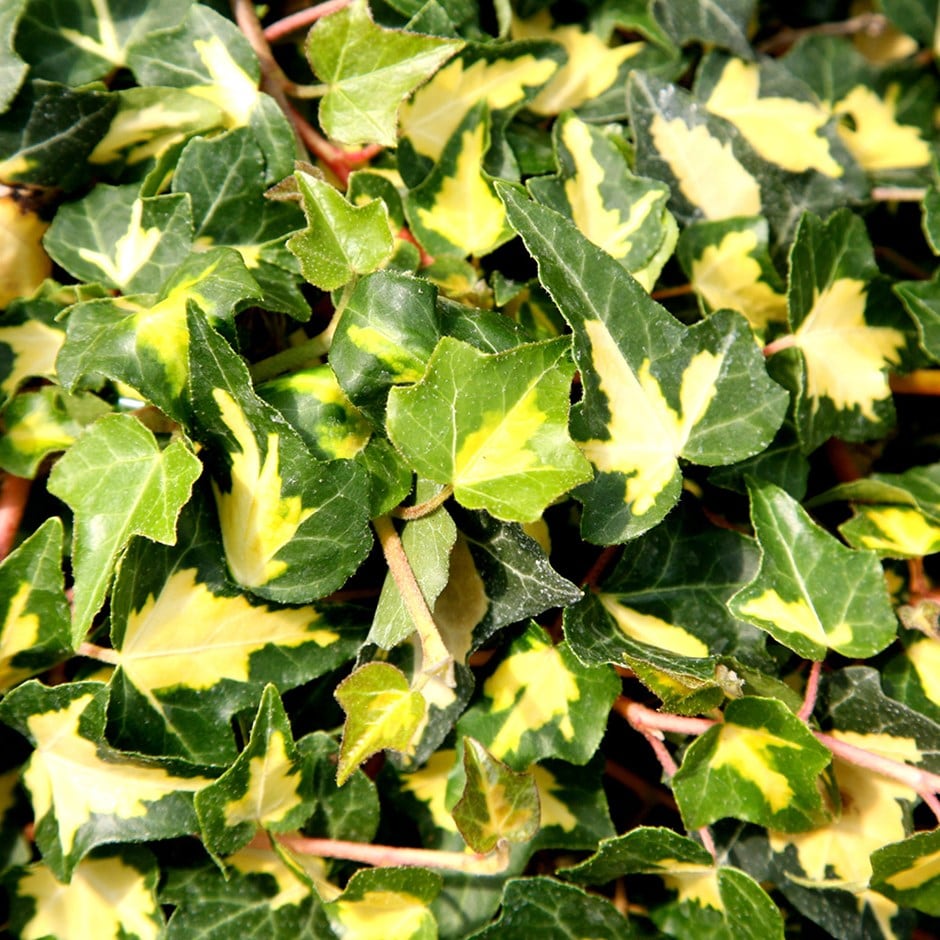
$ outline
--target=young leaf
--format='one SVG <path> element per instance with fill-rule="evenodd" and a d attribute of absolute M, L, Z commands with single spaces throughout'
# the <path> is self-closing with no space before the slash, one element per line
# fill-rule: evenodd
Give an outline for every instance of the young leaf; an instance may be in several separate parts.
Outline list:
<path fill-rule="evenodd" d="M 52 516 L 0 564 L 0 690 L 6 691 L 23 679 L 42 671 L 67 656 L 71 646 L 70 627 L 70 613 L 64 590 L 64 577 L 62 569 L 63 529 L 61 521 Z"/>
<path fill-rule="evenodd" d="M 516 773 L 500 761 L 494 759 L 480 743 L 469 737 L 464 737 L 464 767 L 466 776 L 462 795 L 452 810 L 454 821 L 469 846 L 477 853 L 486 853 L 495 849 L 500 842 L 523 843 L 531 840 L 539 830 L 540 819 L 539 794 L 534 778 L 528 773 Z"/>
<path fill-rule="evenodd" d="M 295 175 L 308 225 L 306 229 L 291 236 L 286 245 L 300 262 L 301 270 L 309 282 L 324 290 L 332 290 L 341 287 L 356 276 L 373 272 L 387 260 L 394 250 L 387 209 L 383 200 L 376 199 L 361 206 L 350 205 L 332 185 L 298 169 Z"/>
<path fill-rule="evenodd" d="M 201 317 L 190 315 L 190 381 L 197 437 L 209 445 L 213 485 L 226 557 L 235 581 L 264 597 L 284 603 L 306 602 L 338 588 L 358 566 L 372 544 L 366 522 L 368 491 L 363 470 L 351 461 L 314 462 L 298 434 L 277 413 L 253 392 L 246 366 L 236 353 Z"/>
<path fill-rule="evenodd" d="M 67 885 L 60 883 L 49 869 L 39 862 L 13 873 L 11 928 L 19 937 L 70 937 L 76 939 L 98 937 L 133 937 L 139 940 L 158 940 L 163 934 L 164 918 L 155 894 L 159 871 L 152 856 L 145 851 L 132 851 L 87 858 L 78 865 Z"/>
<path fill-rule="evenodd" d="M 389 395 L 387 426 L 391 440 L 421 476 L 453 486 L 456 499 L 467 508 L 484 508 L 499 518 L 515 521 L 534 521 L 551 501 L 589 476 L 589 467 L 567 434 L 568 392 L 572 368 L 566 338 L 519 346 L 504 353 L 485 354 L 462 342 L 446 337 L 438 343 L 422 380 L 410 388 L 394 387 Z M 442 429 L 443 434 L 429 441 L 427 429 L 430 425 Z"/>
<path fill-rule="evenodd" d="M 195 831 L 192 794 L 212 781 L 187 769 L 185 777 L 167 762 L 148 762 L 114 750 L 103 741 L 107 688 L 99 682 L 75 682 L 49 689 L 32 679 L 9 693 L 0 705 L 0 718 L 26 736 L 36 747 L 23 774 L 23 781 L 30 794 L 36 818 L 36 841 L 45 862 L 59 879 L 66 882 L 77 864 L 95 845 L 167 838 Z"/>
<path fill-rule="evenodd" d="M 823 659 L 830 648 L 850 657 L 868 657 L 885 648 L 896 636 L 897 624 L 887 593 L 882 570 L 875 553 L 850 550 L 816 524 L 795 500 L 774 484 L 749 483 L 752 522 L 762 551 L 761 567 L 756 576 L 727 602 L 733 614 L 765 630 L 780 642 L 809 659 Z"/>
<path fill-rule="evenodd" d="M 346 714 L 343 737 L 337 769 L 337 782 L 342 785 L 360 764 L 373 754 L 387 748 L 405 752 L 427 709 L 421 692 L 411 690 L 405 677 L 398 669 L 388 663 L 372 662 L 358 668 L 337 686 L 335 696 Z"/>
<path fill-rule="evenodd" d="M 218 779 L 198 792 L 194 798 L 194 805 L 206 847 L 215 855 L 226 856 L 247 845 L 260 827 L 272 833 L 298 829 L 312 812 L 314 797 L 310 772 L 301 765 L 286 713 L 274 685 L 268 685 L 264 691 L 247 745 L 232 766 Z"/>
<path fill-rule="evenodd" d="M 394 147 L 396 140 L 397 112 L 404 98 L 462 48 L 464 42 L 385 29 L 374 24 L 364 0 L 357 1 L 319 21 L 310 32 L 306 49 L 311 68 L 329 88 L 320 103 L 319 119 L 326 133 L 334 140 L 351 145 L 374 143 Z"/>
<path fill-rule="evenodd" d="M 729 816 L 786 832 L 805 830 L 819 824 L 824 810 L 817 784 L 820 773 L 831 761 L 830 751 L 816 740 L 806 726 L 779 701 L 749 696 L 728 702 L 722 722 L 707 731 L 690 745 L 671 783 L 686 826 L 695 829 Z"/>
<path fill-rule="evenodd" d="M 626 940 L 634 935 L 631 925 L 606 899 L 588 894 L 573 886 L 563 884 L 546 877 L 513 878 L 507 882 L 503 891 L 500 916 L 495 922 L 470 936 L 467 940 L 528 940 L 535 933 L 557 940 L 573 940 L 585 936 L 585 930 L 589 929 L 592 940 Z"/>
<path fill-rule="evenodd" d="M 153 434 L 137 420 L 128 415 L 106 415 L 91 426 L 56 465 L 49 479 L 48 489 L 71 507 L 76 514 L 73 536 L 73 562 L 75 575 L 72 643 L 79 644 L 102 604 L 118 557 L 135 534 L 170 545 L 176 539 L 176 519 L 203 467 L 184 442 L 176 439 L 161 451 Z"/>
<path fill-rule="evenodd" d="M 483 685 L 482 700 L 466 711 L 457 726 L 459 734 L 472 736 L 483 744 L 493 756 L 515 768 L 524 769 L 535 760 L 556 756 L 573 763 L 587 763 L 605 729 L 602 717 L 618 693 L 619 685 L 615 673 L 607 666 L 582 666 L 565 643 L 554 646 L 542 628 L 532 622 L 526 631 L 511 646 L 505 658 Z"/>
<path fill-rule="evenodd" d="M 574 330 L 574 355 L 584 383 L 584 398 L 573 418 L 574 435 L 597 470 L 594 481 L 578 492 L 586 507 L 581 529 L 589 540 L 607 544 L 635 537 L 659 522 L 677 501 L 681 487 L 680 457 L 713 466 L 732 463 L 764 449 L 783 419 L 785 395 L 768 377 L 744 319 L 730 313 L 719 314 L 687 330 L 651 299 L 617 262 L 594 246 L 557 213 L 525 200 L 518 192 L 503 185 L 500 190 L 512 223 L 539 264 L 539 277 Z"/>

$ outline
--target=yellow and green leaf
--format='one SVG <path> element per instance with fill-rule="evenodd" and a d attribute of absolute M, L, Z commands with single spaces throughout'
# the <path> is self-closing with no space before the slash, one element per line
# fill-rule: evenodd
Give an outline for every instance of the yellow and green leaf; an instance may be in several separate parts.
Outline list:
<path fill-rule="evenodd" d="M 690 745 L 672 781 L 673 789 L 687 828 L 694 829 L 728 816 L 776 829 L 799 832 L 818 824 L 825 816 L 818 785 L 820 774 L 830 764 L 831 753 L 814 738 L 803 722 L 777 700 L 749 696 L 728 702 L 723 720 L 698 738 Z"/>
<path fill-rule="evenodd" d="M 940 524 L 928 518 L 915 507 L 892 505 L 856 505 L 852 519 L 842 524 L 839 529 L 850 545 L 858 548 L 874 550 L 884 557 L 897 558 L 917 558 L 940 551 Z"/>
<path fill-rule="evenodd" d="M 569 113 L 560 117 L 553 127 L 554 145 L 559 172 L 556 176 L 535 178 L 527 185 L 537 200 L 569 217 L 587 238 L 617 259 L 647 290 L 651 290 L 663 265 L 674 249 L 678 231 L 675 221 L 666 208 L 670 193 L 668 187 L 656 181 L 638 178 L 632 172 L 617 140 Z"/>
<path fill-rule="evenodd" d="M 25 318 L 19 323 L 11 323 L 5 318 L 6 322 L 0 329 L 0 350 L 8 350 L 0 359 L 0 405 L 10 399 L 26 379 L 34 377 L 54 377 L 56 368 L 56 358 L 65 340 L 65 332 L 56 326 L 50 325 L 38 318 Z"/>
<path fill-rule="evenodd" d="M 915 908 L 935 917 L 940 916 L 940 831 L 919 832 L 904 841 L 879 847 L 872 855 L 872 887 L 902 907 Z"/>

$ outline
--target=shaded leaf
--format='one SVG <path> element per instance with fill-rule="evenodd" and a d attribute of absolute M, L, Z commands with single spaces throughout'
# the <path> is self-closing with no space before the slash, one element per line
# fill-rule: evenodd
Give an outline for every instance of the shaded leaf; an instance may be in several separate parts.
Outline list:
<path fill-rule="evenodd" d="M 27 63 L 14 50 L 14 35 L 20 18 L 25 8 L 26 0 L 14 0 L 0 12 L 0 40 L 3 50 L 3 62 L 0 66 L 0 114 L 7 109 L 19 90 L 28 69 Z"/>
<path fill-rule="evenodd" d="M 729 49 L 739 55 L 749 58 L 753 55 L 748 38 L 748 28 L 756 5 L 754 0 L 724 0 L 720 3 L 710 0 L 695 2 L 691 0 L 652 0 L 651 12 L 675 42 L 682 45 L 692 41 L 697 41 L 705 45 L 715 45 Z"/>
<path fill-rule="evenodd" d="M 56 465 L 49 479 L 48 489 L 74 509 L 76 519 L 73 536 L 74 602 L 71 637 L 76 644 L 82 639 L 105 598 L 115 564 L 131 538 L 137 534 L 168 545 L 176 539 L 176 519 L 202 469 L 201 464 L 184 442 L 177 439 L 161 451 L 153 434 L 138 421 L 127 415 L 106 415 L 91 426 Z"/>
<path fill-rule="evenodd" d="M 872 887 L 904 907 L 913 907 L 934 916 L 940 916 L 940 837 L 940 831 L 917 833 L 903 842 L 887 845 L 875 851 L 872 856 Z"/>

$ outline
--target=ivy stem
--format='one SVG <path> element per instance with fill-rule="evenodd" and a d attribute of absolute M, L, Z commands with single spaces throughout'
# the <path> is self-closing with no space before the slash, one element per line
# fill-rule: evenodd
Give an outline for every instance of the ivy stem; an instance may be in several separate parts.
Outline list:
<path fill-rule="evenodd" d="M 453 493 L 453 486 L 449 484 L 442 487 L 435 496 L 421 503 L 410 506 L 400 506 L 393 510 L 391 514 L 400 519 L 407 520 L 415 520 L 431 514 L 445 502 Z"/>
<path fill-rule="evenodd" d="M 116 665 L 120 664 L 121 660 L 119 652 L 113 649 L 100 646 L 90 642 L 82 642 L 79 646 L 76 651 L 78 655 L 112 665 Z"/>
<path fill-rule="evenodd" d="M 312 838 L 290 835 L 273 835 L 277 842 L 286 848 L 302 854 L 360 862 L 377 867 L 410 866 L 452 870 L 470 874 L 494 875 L 506 871 L 510 858 L 508 843 L 502 841 L 494 851 L 486 854 L 369 844 L 323 838 Z M 268 837 L 260 832 L 250 844 L 254 847 L 268 847 Z"/>
<path fill-rule="evenodd" d="M 304 144 L 336 177 L 344 188 L 347 184 L 350 174 L 355 166 L 366 162 L 384 149 L 379 145 L 369 145 L 358 150 L 347 152 L 332 144 L 303 117 L 293 106 L 288 103 L 285 111 Z"/>
<path fill-rule="evenodd" d="M 300 344 L 287 348 L 250 366 L 250 373 L 254 383 L 263 382 L 283 373 L 295 371 L 305 367 L 317 364 L 320 358 L 328 351 L 329 344 L 327 339 L 322 333 Z"/>
<path fill-rule="evenodd" d="M 940 395 L 940 369 L 919 369 L 905 375 L 892 375 L 889 380 L 891 391 L 895 393 L 934 396 Z"/>
<path fill-rule="evenodd" d="M 439 675 L 452 664 L 452 658 L 444 643 L 425 599 L 390 515 L 381 515 L 371 521 L 375 530 L 394 581 L 399 590 L 405 607 L 416 626 L 422 650 L 422 663 L 420 675 L 416 680 L 416 687 L 420 689 L 432 676 Z"/>
<path fill-rule="evenodd" d="M 330 14 L 338 11 L 348 5 L 352 0 L 325 0 L 327 1 L 287 16 L 271 24 L 264 29 L 264 35 L 269 43 L 274 43 L 293 33 L 311 25 L 319 19 Z"/>
<path fill-rule="evenodd" d="M 865 12 L 838 22 L 824 23 L 799 29 L 787 27 L 757 46 L 757 51 L 769 54 L 791 46 L 802 37 L 814 35 L 845 36 L 861 33 L 874 37 L 880 36 L 887 28 L 889 24 L 887 19 L 883 14 L 872 12 Z"/>
<path fill-rule="evenodd" d="M 794 334 L 787 334 L 762 347 L 763 355 L 767 358 L 785 349 L 793 347 L 796 343 L 796 338 Z"/>
<path fill-rule="evenodd" d="M 21 520 L 24 513 L 32 482 L 29 478 L 21 477 L 8 473 L 4 473 L 0 485 L 0 560 L 4 559 L 12 550 L 15 543 Z"/>
<path fill-rule="evenodd" d="M 921 793 L 919 794 L 932 811 L 939 824 L 940 824 L 940 801 L 934 793 Z"/>
<path fill-rule="evenodd" d="M 873 201 L 916 202 L 922 202 L 927 193 L 926 188 L 916 188 L 893 186 L 880 186 L 878 187 L 873 187 L 870 193 L 870 197 Z"/>
<path fill-rule="evenodd" d="M 812 662 L 806 685 L 803 703 L 797 715 L 802 721 L 808 722 L 814 710 L 818 694 L 822 665 L 822 660 L 817 660 Z"/>
<path fill-rule="evenodd" d="M 694 289 L 691 283 L 686 284 L 660 288 L 654 291 L 650 295 L 652 299 L 657 301 L 679 297 L 687 296 L 694 293 Z"/>

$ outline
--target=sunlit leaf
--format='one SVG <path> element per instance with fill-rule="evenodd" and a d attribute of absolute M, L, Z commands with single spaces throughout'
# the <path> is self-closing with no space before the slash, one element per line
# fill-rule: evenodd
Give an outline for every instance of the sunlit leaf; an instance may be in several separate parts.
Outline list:
<path fill-rule="evenodd" d="M 915 508 L 889 505 L 855 506 L 855 515 L 848 521 L 840 526 L 839 530 L 849 544 L 856 548 L 873 550 L 883 557 L 917 558 L 940 551 L 940 525 L 930 520 Z"/>
<path fill-rule="evenodd" d="M 357 1 L 322 19 L 310 31 L 306 49 L 311 68 L 329 88 L 320 103 L 319 118 L 326 132 L 334 139 L 346 144 L 378 143 L 387 146 L 395 146 L 397 113 L 403 99 L 464 46 L 461 41 L 385 29 L 373 23 L 366 2 Z"/>
<path fill-rule="evenodd" d="M 727 703 L 723 721 L 707 731 L 690 745 L 671 782 L 687 828 L 694 829 L 729 816 L 785 831 L 801 831 L 817 825 L 824 816 L 817 780 L 821 772 L 831 761 L 831 752 L 816 740 L 803 723 L 778 701 L 750 696 Z"/>
<path fill-rule="evenodd" d="M 775 639 L 807 658 L 822 659 L 830 648 L 849 656 L 867 657 L 881 650 L 893 640 L 898 626 L 887 595 L 882 569 L 874 552 L 850 550 L 814 522 L 802 507 L 774 484 L 750 484 L 752 522 L 762 551 L 761 568 L 755 577 L 728 601 L 731 611 L 737 616 L 769 632 Z"/>
<path fill-rule="evenodd" d="M 102 417 L 84 433 L 56 465 L 49 479 L 49 489 L 74 510 L 73 559 L 75 576 L 72 639 L 77 644 L 83 637 L 104 600 L 117 559 L 135 534 L 169 545 L 176 539 L 176 518 L 190 495 L 192 485 L 201 473 L 201 464 L 184 442 L 178 439 L 161 450 L 153 434 L 132 416 L 115 414 Z"/>

